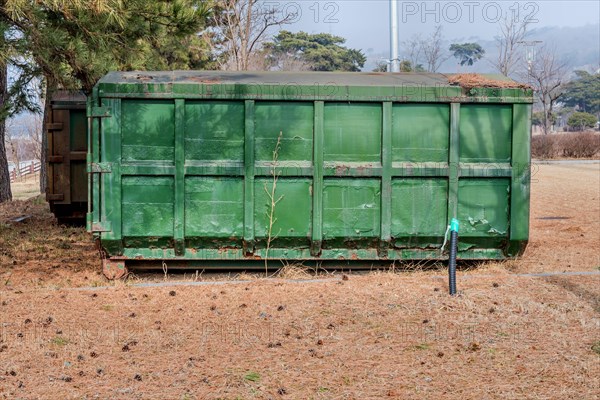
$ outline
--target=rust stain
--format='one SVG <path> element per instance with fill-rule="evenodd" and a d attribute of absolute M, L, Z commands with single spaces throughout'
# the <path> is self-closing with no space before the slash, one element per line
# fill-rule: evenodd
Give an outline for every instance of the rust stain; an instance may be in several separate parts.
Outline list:
<path fill-rule="evenodd" d="M 232 246 L 222 246 L 217 249 L 217 252 L 220 253 L 233 252 L 239 250 L 239 248 Z"/>
<path fill-rule="evenodd" d="M 343 166 L 344 165 L 340 166 L 336 166 L 335 176 L 342 176 L 346 174 L 349 169 L 347 166 Z"/>
<path fill-rule="evenodd" d="M 222 81 L 218 78 L 207 78 L 199 76 L 193 76 L 188 78 L 191 82 L 192 81 L 200 83 L 219 83 Z"/>
<path fill-rule="evenodd" d="M 143 75 L 139 74 L 134 78 L 143 81 L 148 81 L 153 79 L 153 76 L 149 75 Z"/>

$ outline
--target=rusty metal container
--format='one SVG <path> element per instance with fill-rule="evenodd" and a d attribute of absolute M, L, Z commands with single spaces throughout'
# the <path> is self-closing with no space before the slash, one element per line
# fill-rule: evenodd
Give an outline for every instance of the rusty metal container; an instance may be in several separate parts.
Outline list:
<path fill-rule="evenodd" d="M 394 260 L 447 258 L 447 249 L 441 249 L 450 218 L 460 219 L 459 259 L 503 259 L 523 252 L 529 233 L 529 186 L 531 91 L 505 80 L 498 86 L 466 87 L 450 83 L 447 75 L 437 74 L 299 73 L 243 73 L 183 71 L 110 73 L 96 84 L 88 113 L 91 118 L 89 165 L 91 190 L 88 229 L 96 235 L 105 254 L 105 273 L 111 277 L 124 273 L 127 260 L 167 260 L 171 261 L 284 259 L 301 260 Z"/>
<path fill-rule="evenodd" d="M 61 90 L 54 93 L 51 99 L 51 109 L 47 116 L 46 131 L 48 144 L 47 151 L 47 187 L 46 198 L 50 205 L 50 209 L 61 223 L 77 224 L 84 225 L 87 208 L 87 199 L 88 185 L 86 170 L 87 136 L 86 95 L 80 92 L 68 91 Z"/>

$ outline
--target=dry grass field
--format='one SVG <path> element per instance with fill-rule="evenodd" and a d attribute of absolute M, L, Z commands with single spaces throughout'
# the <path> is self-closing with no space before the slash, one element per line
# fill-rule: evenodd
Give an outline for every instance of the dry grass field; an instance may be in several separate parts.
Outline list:
<path fill-rule="evenodd" d="M 58 226 L 40 198 L 0 205 L 0 399 L 477 399 L 600 399 L 600 164 L 569 165 L 534 165 L 532 187 L 531 241 L 525 255 L 518 260 L 470 265 L 458 273 L 458 297 L 448 297 L 444 267 L 347 273 L 288 269 L 274 278 L 264 279 L 252 274 L 233 274 L 223 277 L 177 273 L 141 274 L 124 282 L 107 282 L 100 274 L 98 255 L 87 234 L 80 228 Z M 9 219 L 23 214 L 32 216 L 17 224 Z"/>
<path fill-rule="evenodd" d="M 17 178 L 17 181 L 11 184 L 11 188 L 13 193 L 13 200 L 26 200 L 30 198 L 34 197 L 40 194 L 39 185 L 39 173 L 28 175 Z"/>

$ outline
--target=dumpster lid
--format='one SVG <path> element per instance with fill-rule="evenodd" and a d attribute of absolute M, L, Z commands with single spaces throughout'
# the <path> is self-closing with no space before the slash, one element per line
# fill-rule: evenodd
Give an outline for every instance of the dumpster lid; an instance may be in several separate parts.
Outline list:
<path fill-rule="evenodd" d="M 83 91 L 69 90 L 57 90 L 52 93 L 51 102 L 52 105 L 86 105 L 86 96 Z"/>
<path fill-rule="evenodd" d="M 323 85 L 332 84 L 357 87 L 364 86 L 394 87 L 401 86 L 461 86 L 461 80 L 454 77 L 470 77 L 469 83 L 476 82 L 479 78 L 480 87 L 525 88 L 523 84 L 521 84 L 501 75 L 487 74 L 452 74 L 430 73 L 394 73 L 372 72 L 317 72 L 313 71 L 299 72 L 269 71 L 254 72 L 248 71 L 243 72 L 225 71 L 144 71 L 110 72 L 101 79 L 99 83 L 117 84 L 122 83 L 175 84 L 274 84 Z"/>

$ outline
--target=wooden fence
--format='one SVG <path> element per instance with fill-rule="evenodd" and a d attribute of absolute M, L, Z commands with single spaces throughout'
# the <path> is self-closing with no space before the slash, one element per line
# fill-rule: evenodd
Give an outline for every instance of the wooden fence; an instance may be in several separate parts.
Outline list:
<path fill-rule="evenodd" d="M 41 168 L 41 164 L 39 160 L 26 161 L 24 166 L 23 164 L 18 168 L 14 168 L 10 173 L 10 183 L 16 182 L 17 178 L 22 177 L 39 172 Z"/>

